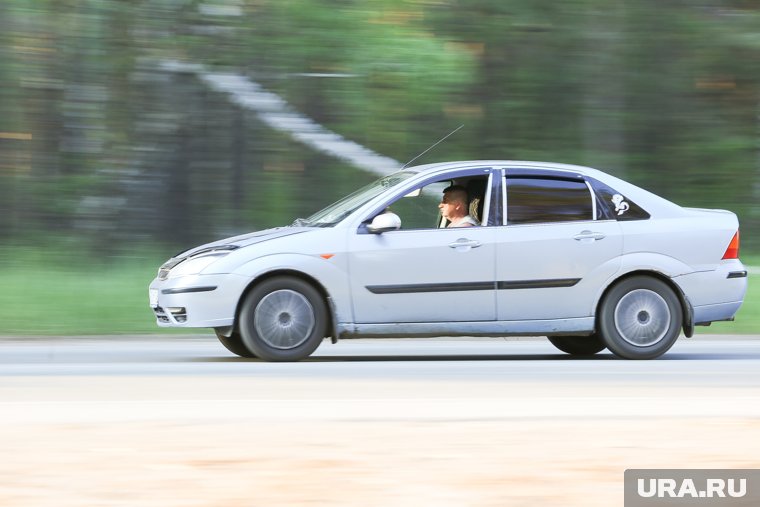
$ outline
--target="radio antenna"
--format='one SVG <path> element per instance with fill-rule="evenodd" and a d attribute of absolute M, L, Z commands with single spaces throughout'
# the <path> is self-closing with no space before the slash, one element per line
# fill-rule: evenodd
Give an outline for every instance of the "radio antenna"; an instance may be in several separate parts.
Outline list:
<path fill-rule="evenodd" d="M 429 147 L 424 151 L 403 165 L 402 169 L 404 169 L 410 164 L 414 161 L 418 159 L 425 154 L 452 135 L 462 128 L 465 125 L 463 124 L 458 127 L 445 136 Z"/>

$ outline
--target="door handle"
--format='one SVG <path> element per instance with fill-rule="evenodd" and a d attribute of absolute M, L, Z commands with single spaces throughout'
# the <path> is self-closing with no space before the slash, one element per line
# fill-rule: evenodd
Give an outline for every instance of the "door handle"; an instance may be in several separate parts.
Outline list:
<path fill-rule="evenodd" d="M 587 242 L 600 240 L 606 238 L 605 234 L 598 232 L 594 232 L 587 230 L 585 230 L 578 234 L 573 237 L 576 241 L 583 241 Z"/>
<path fill-rule="evenodd" d="M 482 245 L 480 241 L 474 240 L 469 240 L 465 238 L 460 238 L 454 242 L 453 242 L 448 245 L 451 248 L 457 249 L 476 248 Z"/>

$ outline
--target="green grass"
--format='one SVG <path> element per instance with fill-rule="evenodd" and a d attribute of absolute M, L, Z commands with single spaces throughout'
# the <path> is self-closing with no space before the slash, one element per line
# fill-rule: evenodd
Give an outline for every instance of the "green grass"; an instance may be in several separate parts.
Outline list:
<path fill-rule="evenodd" d="M 0 335 L 71 335 L 169 333 L 174 331 L 158 328 L 148 304 L 147 286 L 155 275 L 158 265 L 169 256 L 162 253 L 113 258 L 85 266 L 73 256 L 67 258 L 49 254 L 42 256 L 30 250 L 0 252 Z M 748 294 L 735 322 L 716 323 L 709 327 L 697 327 L 698 334 L 760 334 L 760 274 L 750 274 Z M 750 266 L 760 266 L 760 256 L 742 256 L 743 263 Z"/>
<path fill-rule="evenodd" d="M 157 327 L 153 313 L 148 304 L 148 285 L 155 275 L 157 268 L 168 256 L 121 258 L 113 258 L 105 262 L 95 262 L 85 267 L 75 260 L 51 256 L 37 257 L 33 251 L 12 252 L 4 251 L 0 258 L 3 262 L 0 268 L 0 335 L 58 335 L 152 333 L 168 332 Z"/>

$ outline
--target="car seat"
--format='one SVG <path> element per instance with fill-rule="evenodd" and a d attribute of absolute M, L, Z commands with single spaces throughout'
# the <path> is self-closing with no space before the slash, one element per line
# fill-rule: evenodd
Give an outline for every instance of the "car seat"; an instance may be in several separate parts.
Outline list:
<path fill-rule="evenodd" d="M 479 222 L 481 222 L 484 208 L 484 199 L 487 182 L 487 180 L 481 179 L 473 179 L 468 182 L 466 187 L 467 189 L 469 201 L 469 214 Z"/>

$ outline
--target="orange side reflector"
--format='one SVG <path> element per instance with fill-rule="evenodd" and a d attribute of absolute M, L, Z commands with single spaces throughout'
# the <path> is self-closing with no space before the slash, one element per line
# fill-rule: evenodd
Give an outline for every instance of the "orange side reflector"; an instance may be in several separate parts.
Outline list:
<path fill-rule="evenodd" d="M 334 256 L 334 254 L 320 254 L 320 257 L 326 260 L 328 260 Z"/>
<path fill-rule="evenodd" d="M 739 259 L 740 236 L 738 230 L 733 237 L 722 259 L 724 260 L 729 259 Z"/>

